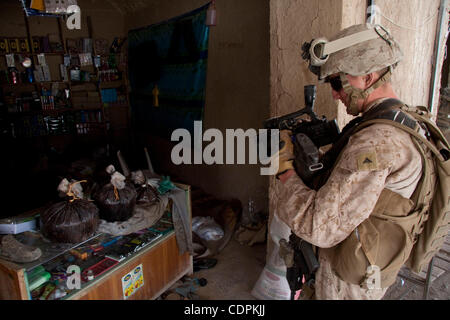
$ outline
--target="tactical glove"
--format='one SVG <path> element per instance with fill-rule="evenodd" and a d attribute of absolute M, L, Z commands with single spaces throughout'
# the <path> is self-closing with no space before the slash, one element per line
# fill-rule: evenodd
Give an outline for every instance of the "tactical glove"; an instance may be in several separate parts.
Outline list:
<path fill-rule="evenodd" d="M 282 174 L 289 170 L 294 169 L 293 163 L 294 157 L 294 153 L 293 146 L 291 138 L 292 133 L 288 130 L 282 130 L 280 133 L 280 149 L 274 158 L 278 158 L 279 163 L 279 167 L 276 176 L 277 178 Z"/>

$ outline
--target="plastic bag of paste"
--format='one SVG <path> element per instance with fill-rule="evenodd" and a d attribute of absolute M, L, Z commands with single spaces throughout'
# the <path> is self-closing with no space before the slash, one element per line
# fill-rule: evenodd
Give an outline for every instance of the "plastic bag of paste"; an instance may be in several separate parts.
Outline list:
<path fill-rule="evenodd" d="M 111 164 L 106 170 L 111 176 L 111 182 L 102 187 L 100 190 L 95 193 L 94 198 L 99 209 L 100 218 L 109 222 L 122 221 L 126 221 L 133 215 L 133 211 L 136 204 L 137 193 L 133 185 L 125 181 L 126 179 L 123 175 L 116 171 L 114 167 Z"/>
<path fill-rule="evenodd" d="M 65 178 L 58 188 L 60 192 L 66 192 L 67 195 L 72 197 L 72 199 L 56 203 L 51 206 L 40 215 L 41 223 L 41 230 L 44 236 L 53 242 L 64 243 L 78 243 L 86 240 L 93 236 L 97 230 L 99 223 L 99 211 L 97 207 L 93 202 L 83 199 L 82 190 L 80 187 L 80 182 L 67 183 Z M 74 188 L 76 192 L 72 192 Z"/>
<path fill-rule="evenodd" d="M 224 231 L 215 221 L 212 217 L 205 217 L 197 216 L 192 218 L 192 229 L 194 233 L 202 239 L 208 241 L 217 240 L 221 239 L 224 235 Z"/>
<path fill-rule="evenodd" d="M 159 194 L 156 188 L 147 183 L 147 179 L 144 174 L 141 170 L 131 173 L 131 179 L 135 186 L 137 195 L 136 202 L 138 204 L 145 204 L 152 203 L 159 200 Z"/>

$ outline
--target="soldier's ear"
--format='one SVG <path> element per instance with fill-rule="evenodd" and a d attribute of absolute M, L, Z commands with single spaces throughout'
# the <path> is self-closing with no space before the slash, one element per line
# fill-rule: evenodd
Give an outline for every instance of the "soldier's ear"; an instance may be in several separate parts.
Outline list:
<path fill-rule="evenodd" d="M 367 88 L 371 87 L 373 83 L 377 80 L 376 73 L 372 72 L 372 73 L 365 75 L 363 79 L 364 79 L 364 83 L 366 87 Z"/>

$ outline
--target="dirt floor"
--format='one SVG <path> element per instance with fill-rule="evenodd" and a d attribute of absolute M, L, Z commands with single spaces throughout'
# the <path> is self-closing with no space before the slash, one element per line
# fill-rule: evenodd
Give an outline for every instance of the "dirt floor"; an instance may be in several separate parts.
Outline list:
<path fill-rule="evenodd" d="M 252 246 L 242 245 L 234 239 L 215 257 L 217 259 L 217 263 L 213 268 L 199 271 L 194 273 L 192 277 L 197 279 L 204 278 L 207 280 L 206 286 L 195 286 L 194 299 L 211 300 L 256 300 L 250 293 L 258 278 L 265 264 L 266 252 L 266 244 L 256 244 Z M 402 269 L 395 284 L 388 291 L 382 300 L 422 300 L 424 297 L 424 285 L 420 283 L 425 279 L 410 273 L 407 269 Z M 450 300 L 450 269 L 449 256 L 448 252 L 441 250 L 439 257 L 435 261 L 433 271 L 432 284 L 429 291 L 428 299 L 435 300 Z"/>
<path fill-rule="evenodd" d="M 425 280 L 426 274 L 420 277 L 403 268 L 397 278 L 396 282 L 388 291 L 383 299 L 384 300 L 425 300 Z M 427 300 L 450 300 L 450 265 L 448 261 L 440 259 L 439 256 L 435 260 L 432 272 L 435 276 L 432 276 L 432 282 L 429 289 Z M 439 271 L 439 275 L 435 274 Z"/>
<path fill-rule="evenodd" d="M 194 277 L 201 278 L 205 278 L 208 282 L 206 286 L 199 288 L 197 293 L 201 299 L 210 300 L 256 300 L 250 293 L 259 277 L 261 272 L 265 265 L 266 248 L 266 244 L 256 244 L 251 247 L 246 245 L 242 245 L 233 238 L 219 255 L 216 256 L 217 262 L 216 266 L 210 269 L 198 271 L 194 273 Z"/>

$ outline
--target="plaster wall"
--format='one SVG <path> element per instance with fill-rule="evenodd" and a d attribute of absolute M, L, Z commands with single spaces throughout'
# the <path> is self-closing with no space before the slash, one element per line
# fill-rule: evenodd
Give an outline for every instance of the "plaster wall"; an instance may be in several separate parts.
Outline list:
<path fill-rule="evenodd" d="M 270 107 L 271 117 L 281 116 L 302 109 L 304 105 L 304 85 L 317 84 L 315 111 L 320 116 L 324 115 L 329 119 L 338 118 L 338 103 L 333 100 L 329 86 L 325 84 L 319 84 L 316 76 L 309 71 L 307 63 L 301 57 L 301 48 L 303 43 L 319 37 L 327 37 L 341 28 L 344 13 L 342 0 L 323 0 L 319 1 L 297 0 L 270 0 L 270 7 Z M 271 176 L 269 192 L 269 232 L 272 222 L 275 200 L 274 193 L 272 189 L 277 180 Z M 274 248 L 277 244 L 269 238 L 267 245 L 267 260 L 269 261 Z M 281 235 L 273 235 L 276 237 Z"/>
<path fill-rule="evenodd" d="M 429 105 L 432 72 L 435 61 L 435 44 L 437 33 L 439 29 L 439 9 L 441 1 L 439 0 L 422 1 L 418 0 L 400 0 L 395 2 L 386 0 L 376 0 L 375 3 L 380 9 L 381 17 L 380 22 L 390 30 L 394 37 L 399 42 L 404 54 L 404 58 L 395 71 L 392 82 L 398 95 L 405 103 L 413 105 Z M 441 58 L 438 64 L 437 68 L 440 72 L 442 68 L 447 36 L 446 30 L 443 30 L 440 39 L 442 43 L 441 54 Z M 434 93 L 434 99 L 433 110 L 437 109 L 441 75 L 439 75 Z M 444 16 L 444 21 L 448 21 L 448 6 Z"/>

